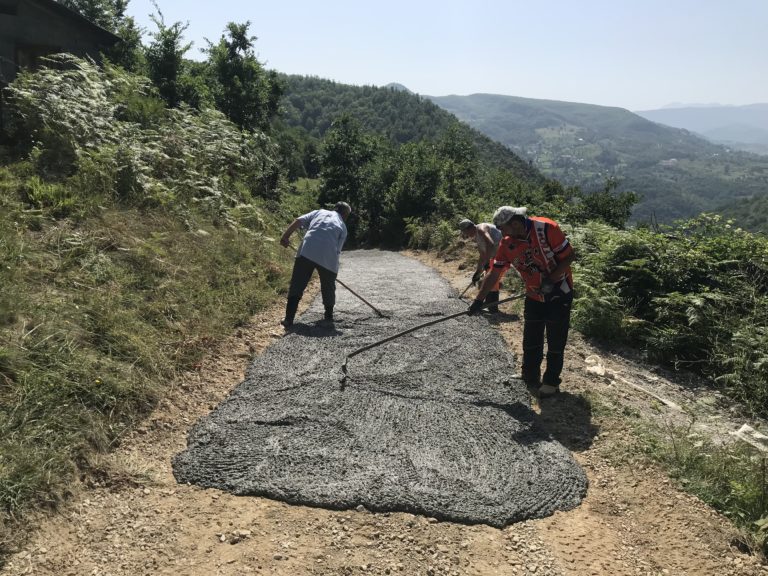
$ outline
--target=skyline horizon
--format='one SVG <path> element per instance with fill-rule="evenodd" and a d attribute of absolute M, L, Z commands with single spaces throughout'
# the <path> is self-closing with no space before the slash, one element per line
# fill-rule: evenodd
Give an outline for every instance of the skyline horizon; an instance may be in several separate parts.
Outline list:
<path fill-rule="evenodd" d="M 534 100 L 541 100 L 563 102 L 609 107 L 623 107 L 568 100 L 553 98 L 534 98 L 513 94 L 504 94 L 485 92 L 471 92 L 464 94 L 422 94 L 414 91 L 400 82 L 394 81 L 378 87 L 382 89 L 394 84 L 402 87 L 406 89 L 410 92 L 425 97 L 443 97 L 452 96 L 463 97 L 483 94 L 497 96 L 504 96 Z M 745 104 L 728 104 L 696 102 L 685 103 L 681 102 L 673 102 L 657 108 L 643 109 L 625 109 L 631 112 L 641 112 L 670 109 L 691 108 L 740 108 L 754 106 L 768 106 L 768 98 L 763 102 L 753 102 Z M 338 82 L 332 79 L 323 78 L 323 79 Z"/>
<path fill-rule="evenodd" d="M 150 15 L 160 12 L 166 24 L 188 24 L 183 41 L 193 43 L 186 57 L 201 60 L 207 40 L 218 41 L 229 22 L 252 22 L 248 32 L 257 38 L 253 50 L 265 68 L 287 74 L 312 76 L 357 86 L 397 83 L 420 95 L 438 96 L 482 93 L 618 107 L 632 111 L 655 110 L 679 103 L 718 103 L 722 106 L 740 106 L 768 102 L 768 75 L 761 73 L 768 50 L 762 23 L 768 20 L 768 3 L 761 0 L 734 0 L 726 6 L 718 0 L 678 0 L 671 5 L 663 0 L 617 3 L 607 0 L 589 0 L 578 5 L 567 0 L 550 0 L 545 8 L 519 0 L 424 0 L 418 3 L 392 0 L 385 6 L 362 6 L 352 0 L 328 0 L 322 4 L 301 0 L 287 0 L 281 4 L 252 0 L 220 0 L 214 5 L 171 0 L 130 0 L 127 11 L 145 31 L 156 30 Z"/>

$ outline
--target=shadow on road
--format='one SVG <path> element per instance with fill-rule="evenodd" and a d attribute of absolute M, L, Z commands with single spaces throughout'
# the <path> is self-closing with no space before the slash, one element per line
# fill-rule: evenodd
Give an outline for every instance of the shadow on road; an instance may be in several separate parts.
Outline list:
<path fill-rule="evenodd" d="M 475 406 L 492 408 L 502 411 L 514 419 L 529 425 L 516 435 L 516 440 L 524 445 L 550 440 L 555 440 L 570 450 L 578 452 L 589 448 L 600 429 L 591 422 L 591 408 L 587 400 L 566 392 L 541 401 L 541 414 L 535 412 L 531 407 L 519 402 L 505 404 L 485 401 L 472 402 Z"/>
<path fill-rule="evenodd" d="M 301 336 L 312 337 L 336 337 L 340 336 L 344 333 L 337 329 L 336 325 L 332 323 L 323 321 L 319 321 L 315 323 L 307 323 L 297 322 L 291 327 L 290 332 Z"/>
<path fill-rule="evenodd" d="M 566 392 L 562 392 L 555 396 L 540 400 L 540 413 L 537 417 L 537 424 L 545 431 L 564 446 L 573 451 L 579 452 L 590 448 L 595 437 L 599 432 L 599 427 L 592 422 L 592 414 L 590 402 L 583 397 Z"/>

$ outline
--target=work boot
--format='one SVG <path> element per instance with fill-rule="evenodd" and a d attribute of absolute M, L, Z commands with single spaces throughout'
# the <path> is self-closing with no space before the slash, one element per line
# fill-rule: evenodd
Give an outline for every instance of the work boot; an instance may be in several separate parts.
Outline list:
<path fill-rule="evenodd" d="M 493 302 L 499 302 L 499 291 L 490 291 L 487 295 L 483 303 L 487 304 Z M 486 308 L 489 312 L 494 314 L 499 312 L 498 305 L 493 305 Z"/>
<path fill-rule="evenodd" d="M 286 329 L 292 327 L 298 307 L 300 297 L 288 297 L 286 306 L 286 310 L 284 319 L 280 322 Z"/>
<path fill-rule="evenodd" d="M 332 322 L 334 321 L 333 308 L 334 307 L 327 307 L 325 308 L 324 319 L 325 321 Z"/>

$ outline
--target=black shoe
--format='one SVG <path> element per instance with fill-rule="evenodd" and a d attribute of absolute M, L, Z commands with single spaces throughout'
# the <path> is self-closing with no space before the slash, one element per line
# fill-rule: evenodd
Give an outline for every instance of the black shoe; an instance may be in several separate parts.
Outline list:
<path fill-rule="evenodd" d="M 499 301 L 499 291 L 493 291 L 488 293 L 484 301 L 485 304 L 488 304 Z M 497 305 L 492 305 L 487 308 L 489 313 L 496 314 L 500 311 Z"/>
<path fill-rule="evenodd" d="M 284 319 L 280 321 L 280 324 L 286 329 L 288 329 L 292 327 L 293 326 L 293 322 L 292 321 L 287 319 Z"/>
<path fill-rule="evenodd" d="M 559 386 L 555 386 L 550 384 L 542 384 L 538 390 L 538 397 L 541 399 L 548 398 L 552 397 L 556 395 L 560 392 Z"/>

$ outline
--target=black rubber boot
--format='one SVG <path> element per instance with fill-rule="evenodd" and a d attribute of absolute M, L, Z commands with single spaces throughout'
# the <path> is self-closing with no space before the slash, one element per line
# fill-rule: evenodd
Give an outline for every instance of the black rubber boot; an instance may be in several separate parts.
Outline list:
<path fill-rule="evenodd" d="M 493 291 L 488 293 L 484 301 L 485 305 L 492 302 L 499 302 L 499 291 Z M 493 305 L 486 308 L 489 312 L 494 314 L 499 312 L 498 305 Z"/>
<path fill-rule="evenodd" d="M 298 307 L 300 297 L 289 297 L 287 300 L 285 317 L 280 323 L 286 328 L 290 328 L 293 324 Z"/>

